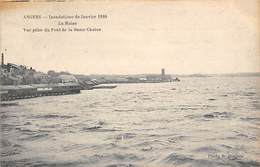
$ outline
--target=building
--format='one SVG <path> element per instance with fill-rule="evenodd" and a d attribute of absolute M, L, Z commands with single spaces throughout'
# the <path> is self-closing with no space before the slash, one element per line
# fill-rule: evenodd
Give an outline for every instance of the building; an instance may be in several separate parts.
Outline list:
<path fill-rule="evenodd" d="M 59 83 L 61 82 L 59 78 L 58 77 L 54 78 L 56 79 L 55 82 L 51 82 L 55 79 L 53 79 L 46 74 L 41 72 L 37 72 L 36 70 L 31 67 L 27 67 L 23 65 L 18 65 L 11 63 L 4 63 L 4 55 L 2 52 L 1 56 L 0 75 L 0 84 L 3 85 L 13 85 L 32 84 L 38 84 L 43 83 L 45 84 L 50 82 L 53 83 Z"/>
<path fill-rule="evenodd" d="M 78 83 L 78 79 L 73 75 L 59 75 L 59 79 L 60 78 L 62 83 Z"/>
<path fill-rule="evenodd" d="M 165 69 L 161 69 L 161 74 L 154 74 L 148 75 L 146 76 L 146 80 L 149 82 L 168 82 L 172 81 L 171 75 L 166 75 L 165 73 Z"/>

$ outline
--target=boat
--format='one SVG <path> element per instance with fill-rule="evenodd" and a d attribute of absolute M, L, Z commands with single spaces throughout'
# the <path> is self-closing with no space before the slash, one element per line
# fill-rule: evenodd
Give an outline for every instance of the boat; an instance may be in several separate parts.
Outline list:
<path fill-rule="evenodd" d="M 177 76 L 176 78 L 171 81 L 175 82 L 179 82 L 180 80 Z"/>

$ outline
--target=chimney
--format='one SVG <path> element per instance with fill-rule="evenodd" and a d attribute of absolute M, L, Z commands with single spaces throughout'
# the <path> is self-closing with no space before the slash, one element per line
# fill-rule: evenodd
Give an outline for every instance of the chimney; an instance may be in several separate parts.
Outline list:
<path fill-rule="evenodd" d="M 165 68 L 161 69 L 161 79 L 164 80 L 165 80 L 165 69 L 163 69 Z"/>
<path fill-rule="evenodd" d="M 2 53 L 1 58 L 1 66 L 5 65 L 4 64 L 4 53 Z"/>
<path fill-rule="evenodd" d="M 164 75 L 165 75 L 165 69 L 163 69 L 165 68 L 161 69 L 161 74 Z"/>

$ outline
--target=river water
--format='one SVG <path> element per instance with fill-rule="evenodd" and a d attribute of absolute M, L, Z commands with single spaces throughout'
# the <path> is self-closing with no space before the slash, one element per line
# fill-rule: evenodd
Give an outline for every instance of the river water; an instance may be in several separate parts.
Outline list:
<path fill-rule="evenodd" d="M 206 77 L 204 78 L 183 78 L 181 82 L 146 84 L 120 84 L 116 89 L 90 90 L 83 91 L 79 94 L 60 96 L 41 97 L 37 98 L 12 101 L 10 105 L 1 107 L 1 166 L 61 166 L 120 167 L 147 166 L 156 167 L 179 166 L 183 167 L 190 166 L 200 167 L 207 166 L 211 167 L 218 166 L 246 166 L 250 167 L 260 166 L 260 77 Z"/>

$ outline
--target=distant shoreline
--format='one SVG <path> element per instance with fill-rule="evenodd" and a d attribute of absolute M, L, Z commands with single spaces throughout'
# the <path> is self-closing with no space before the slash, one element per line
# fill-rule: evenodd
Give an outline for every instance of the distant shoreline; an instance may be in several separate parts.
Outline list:
<path fill-rule="evenodd" d="M 260 72 L 258 73 L 231 73 L 215 74 L 194 74 L 182 75 L 178 75 L 178 74 L 175 76 L 182 77 L 260 77 Z"/>
<path fill-rule="evenodd" d="M 232 73 L 214 74 L 201 74 L 197 73 L 193 74 L 169 74 L 167 75 L 178 77 L 260 77 L 260 71 L 259 73 L 255 72 L 251 72 L 253 73 Z M 125 77 L 129 76 L 128 77 L 134 76 L 132 77 L 138 77 L 150 75 L 155 75 L 157 74 L 150 73 L 148 74 L 74 74 L 72 75 L 80 76 L 101 77 L 110 76 Z"/>

